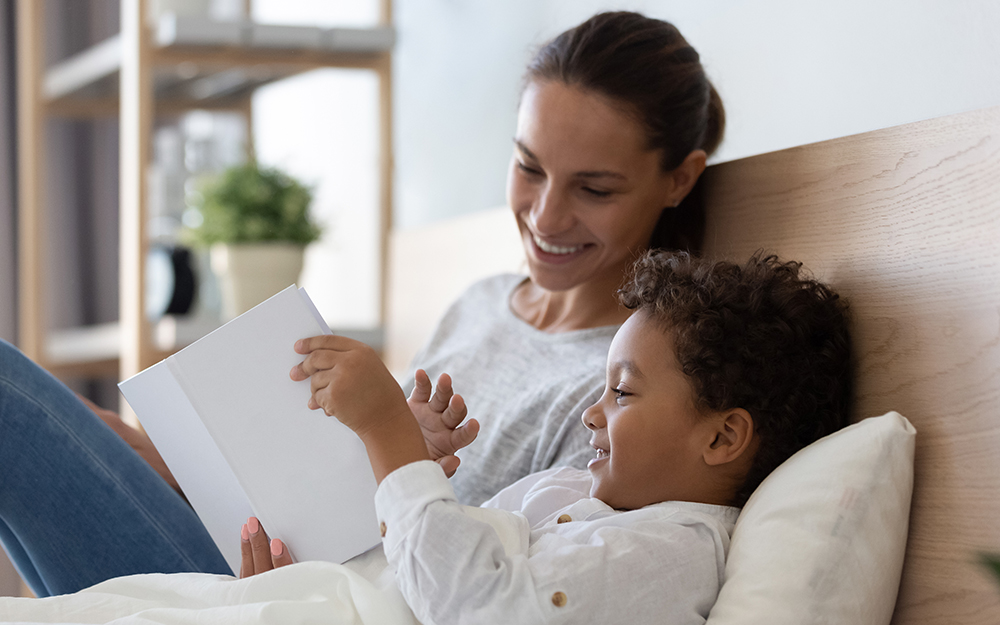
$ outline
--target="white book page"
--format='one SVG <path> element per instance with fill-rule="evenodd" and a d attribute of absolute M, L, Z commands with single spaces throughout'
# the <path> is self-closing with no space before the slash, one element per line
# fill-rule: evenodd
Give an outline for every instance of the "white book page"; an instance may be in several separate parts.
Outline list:
<path fill-rule="evenodd" d="M 373 501 L 376 483 L 363 445 L 356 435 L 338 421 L 306 407 L 310 394 L 309 381 L 293 382 L 288 373 L 304 357 L 294 352 L 293 345 L 298 339 L 329 332 L 304 293 L 290 287 L 169 358 L 165 362 L 234 473 L 251 506 L 271 536 L 283 539 L 294 559 L 343 562 L 380 542 Z M 230 529 L 233 537 L 239 532 L 239 524 Z"/>
<path fill-rule="evenodd" d="M 143 426 L 234 573 L 238 575 L 241 560 L 239 533 L 241 525 L 252 512 L 247 496 L 181 387 L 164 361 L 117 385 L 139 418 Z"/>

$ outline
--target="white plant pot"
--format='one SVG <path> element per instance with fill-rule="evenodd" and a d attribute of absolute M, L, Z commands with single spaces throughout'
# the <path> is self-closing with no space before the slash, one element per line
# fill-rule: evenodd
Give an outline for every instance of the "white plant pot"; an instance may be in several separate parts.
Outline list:
<path fill-rule="evenodd" d="M 211 266 L 220 283 L 223 321 L 228 321 L 245 312 L 287 287 L 297 282 L 303 266 L 304 246 L 287 243 L 260 243 L 256 244 L 214 244 L 210 251 Z"/>

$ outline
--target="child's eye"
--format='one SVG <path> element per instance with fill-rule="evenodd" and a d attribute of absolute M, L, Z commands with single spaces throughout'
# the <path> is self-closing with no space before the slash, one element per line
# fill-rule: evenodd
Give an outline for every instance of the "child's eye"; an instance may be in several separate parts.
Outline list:
<path fill-rule="evenodd" d="M 631 395 L 631 393 L 629 393 L 621 389 L 617 388 L 613 388 L 612 390 L 615 394 L 617 398 L 621 398 L 626 397 Z"/>

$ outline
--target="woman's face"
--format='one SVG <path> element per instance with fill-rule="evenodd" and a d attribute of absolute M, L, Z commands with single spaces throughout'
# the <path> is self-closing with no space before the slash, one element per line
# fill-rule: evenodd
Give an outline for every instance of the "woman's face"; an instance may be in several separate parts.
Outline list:
<path fill-rule="evenodd" d="M 507 197 L 519 226 L 533 282 L 546 290 L 561 291 L 596 282 L 619 282 L 626 267 L 648 244 L 661 210 L 681 199 L 671 174 L 661 171 L 661 151 L 647 149 L 643 127 L 607 97 L 556 81 L 534 81 L 524 91 L 519 109 L 514 151 L 508 175 Z"/>

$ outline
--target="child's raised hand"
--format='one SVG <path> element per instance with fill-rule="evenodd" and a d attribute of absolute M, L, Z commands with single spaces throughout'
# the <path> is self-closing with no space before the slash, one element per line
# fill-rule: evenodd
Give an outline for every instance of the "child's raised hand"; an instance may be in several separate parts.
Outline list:
<path fill-rule="evenodd" d="M 439 377 L 436 390 L 433 390 L 429 377 L 424 370 L 418 369 L 415 373 L 415 386 L 407 402 L 411 410 L 419 423 L 431 458 L 439 462 L 449 477 L 454 473 L 460 461 L 454 453 L 474 441 L 479 431 L 479 423 L 474 418 L 463 424 L 468 412 L 463 397 L 454 393 L 450 376 L 443 374 Z"/>

